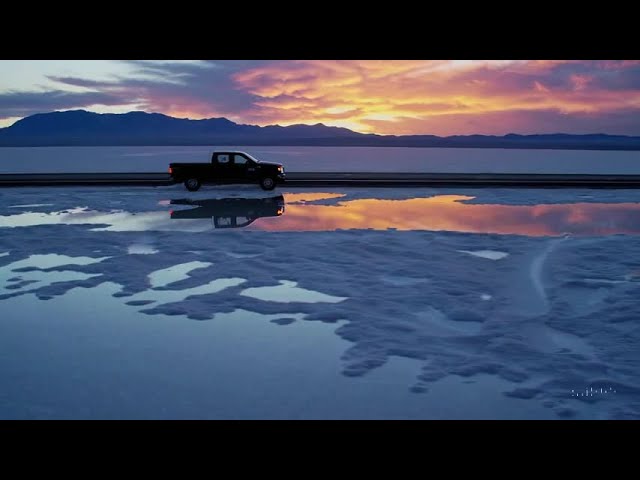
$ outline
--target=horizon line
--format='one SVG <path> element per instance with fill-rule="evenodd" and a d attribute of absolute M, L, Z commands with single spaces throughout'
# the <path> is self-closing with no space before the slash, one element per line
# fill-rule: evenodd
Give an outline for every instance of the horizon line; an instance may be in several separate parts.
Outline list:
<path fill-rule="evenodd" d="M 327 124 L 322 122 L 314 123 L 294 123 L 285 125 L 277 124 L 268 124 L 264 125 L 254 124 L 239 123 L 226 117 L 209 117 L 201 118 L 179 117 L 160 112 L 149 112 L 142 110 L 133 110 L 126 112 L 117 113 L 109 112 L 98 112 L 80 108 L 79 109 L 57 110 L 35 113 L 18 119 L 13 123 L 4 127 L 0 127 L 0 131 L 7 130 L 23 120 L 36 116 L 60 113 L 68 113 L 81 112 L 96 115 L 106 115 L 121 116 L 136 113 L 147 115 L 159 115 L 178 120 L 196 121 L 219 120 L 225 120 L 236 125 L 262 128 L 273 127 L 287 128 L 288 127 L 303 126 L 310 127 L 319 126 L 348 131 L 362 135 L 380 137 L 412 137 L 429 136 L 438 138 L 465 137 L 475 136 L 488 137 L 525 136 L 556 136 L 560 135 L 575 136 L 589 136 L 602 135 L 616 137 L 636 138 L 640 137 L 640 133 L 637 135 L 611 134 L 602 132 L 584 133 L 568 133 L 564 132 L 544 133 L 521 133 L 511 132 L 499 135 L 493 134 L 457 134 L 442 136 L 429 133 L 411 134 L 382 134 L 371 132 L 363 132 L 340 126 Z"/>

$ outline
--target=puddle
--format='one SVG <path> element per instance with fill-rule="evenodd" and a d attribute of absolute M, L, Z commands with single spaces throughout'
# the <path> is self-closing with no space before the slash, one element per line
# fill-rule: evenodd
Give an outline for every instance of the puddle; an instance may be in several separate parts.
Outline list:
<path fill-rule="evenodd" d="M 126 303 L 133 306 L 145 306 L 150 304 L 161 305 L 161 304 L 182 302 L 187 298 L 193 296 L 205 295 L 219 292 L 227 288 L 239 285 L 246 282 L 246 279 L 240 278 L 224 278 L 214 280 L 206 284 L 191 288 L 176 290 L 148 290 L 126 297 Z M 211 306 L 212 312 L 207 311 L 205 314 L 214 313 L 216 306 Z M 190 313 L 201 313 L 192 311 L 187 308 Z"/>
<path fill-rule="evenodd" d="M 83 224 L 96 225 L 95 231 L 186 231 L 193 232 L 236 229 L 272 231 L 329 231 L 354 229 L 373 230 L 416 230 L 506 234 L 537 236 L 640 234 L 640 203 L 582 203 L 515 205 L 468 203 L 476 197 L 461 195 L 435 195 L 430 197 L 395 200 L 370 198 L 366 199 L 349 199 L 344 193 L 302 192 L 276 197 L 236 197 L 189 200 L 184 199 L 154 202 L 159 211 L 130 212 L 121 210 L 102 211 L 85 207 L 80 207 L 48 213 L 26 212 L 0 216 L 0 227 L 9 228 L 58 224 Z M 334 205 L 319 205 L 312 202 L 327 199 L 338 199 Z M 502 252 L 484 254 L 484 258 L 497 259 Z M 467 253 L 483 256 L 483 252 Z"/>
<path fill-rule="evenodd" d="M 88 274 L 72 271 L 58 271 L 46 272 L 39 270 L 67 265 L 87 265 L 100 262 L 110 257 L 97 258 L 85 257 L 70 257 L 65 255 L 51 254 L 32 255 L 26 259 L 20 260 L 4 266 L 0 267 L 0 290 L 1 294 L 18 293 L 23 293 L 49 286 L 58 282 L 79 281 L 102 275 L 100 274 Z M 38 269 L 22 272 L 15 271 L 33 266 Z"/>
<path fill-rule="evenodd" d="M 282 280 L 279 286 L 257 287 L 247 289 L 242 291 L 240 295 L 251 297 L 259 300 L 284 303 L 292 302 L 301 303 L 317 303 L 321 302 L 328 303 L 337 303 L 346 300 L 348 297 L 337 297 L 318 292 L 297 287 L 297 282 Z"/>
<path fill-rule="evenodd" d="M 17 261 L 3 267 L 2 269 L 14 270 L 27 267 L 35 267 L 40 269 L 44 269 L 68 265 L 87 265 L 100 262 L 110 257 L 104 257 L 96 258 L 83 256 L 73 257 L 65 255 L 53 254 L 35 254 L 37 255 L 32 255 L 25 259 Z"/>

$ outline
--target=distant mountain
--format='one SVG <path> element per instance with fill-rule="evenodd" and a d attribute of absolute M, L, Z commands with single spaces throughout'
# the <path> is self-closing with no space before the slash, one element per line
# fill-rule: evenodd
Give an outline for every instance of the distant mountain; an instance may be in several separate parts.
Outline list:
<path fill-rule="evenodd" d="M 640 137 L 598 134 L 584 135 L 557 134 L 488 136 L 478 135 L 439 137 L 431 135 L 412 135 L 404 136 L 365 134 L 354 132 L 348 129 L 322 125 L 261 126 L 237 124 L 225 118 L 213 118 L 200 120 L 180 119 L 157 113 L 133 112 L 122 114 L 99 114 L 82 110 L 36 114 L 25 118 L 6 128 L 0 129 L 0 146 L 99 146 L 132 145 L 248 145 L 313 146 L 365 146 L 485 148 L 564 149 L 624 150 L 640 150 Z"/>

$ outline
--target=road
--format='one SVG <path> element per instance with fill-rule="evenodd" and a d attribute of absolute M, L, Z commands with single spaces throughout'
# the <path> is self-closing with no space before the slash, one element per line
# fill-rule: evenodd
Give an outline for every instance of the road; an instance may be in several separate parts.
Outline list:
<path fill-rule="evenodd" d="M 380 187 L 452 186 L 485 187 L 589 187 L 612 188 L 640 188 L 640 175 L 608 175 L 562 174 L 448 173 L 395 173 L 367 172 L 349 173 L 327 172 L 294 172 L 287 174 L 286 187 L 316 187 L 339 186 Z M 64 174 L 0 174 L 0 186 L 40 186 L 73 185 L 123 185 L 160 186 L 174 184 L 167 173 L 74 173 Z"/>

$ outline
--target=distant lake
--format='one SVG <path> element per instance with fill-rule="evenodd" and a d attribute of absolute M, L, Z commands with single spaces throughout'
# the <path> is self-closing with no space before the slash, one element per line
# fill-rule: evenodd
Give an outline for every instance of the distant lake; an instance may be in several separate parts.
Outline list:
<path fill-rule="evenodd" d="M 209 162 L 212 150 L 244 150 L 260 160 L 282 162 L 288 172 L 310 171 L 433 172 L 508 173 L 549 173 L 640 174 L 640 151 L 532 150 L 502 149 L 411 148 L 389 147 L 272 147 L 160 146 L 118 147 L 0 147 L 0 173 L 119 172 L 165 172 L 170 162 Z"/>

